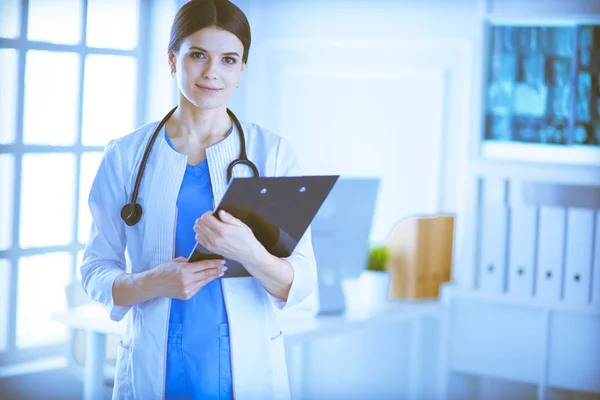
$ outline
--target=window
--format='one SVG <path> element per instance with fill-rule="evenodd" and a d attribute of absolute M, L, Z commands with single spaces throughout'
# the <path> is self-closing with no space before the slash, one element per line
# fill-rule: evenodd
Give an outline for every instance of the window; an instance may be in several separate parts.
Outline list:
<path fill-rule="evenodd" d="M 86 200 L 107 141 L 126 134 L 141 124 L 141 78 L 145 71 L 141 70 L 145 35 L 141 34 L 145 11 L 141 0 L 3 0 L 0 4 L 0 158 L 0 365 L 60 353 L 68 335 L 64 327 L 52 321 L 51 314 L 68 308 L 65 288 L 71 281 L 80 279 L 79 267 L 91 222 Z"/>

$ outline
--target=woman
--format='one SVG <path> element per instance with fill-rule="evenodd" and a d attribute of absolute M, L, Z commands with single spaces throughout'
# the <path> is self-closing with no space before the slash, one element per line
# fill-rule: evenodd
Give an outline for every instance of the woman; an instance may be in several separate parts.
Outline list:
<path fill-rule="evenodd" d="M 289 258 L 280 259 L 267 252 L 245 224 L 228 214 L 211 215 L 226 190 L 228 165 L 239 156 L 243 137 L 248 157 L 256 166 L 260 176 L 300 175 L 293 152 L 282 138 L 253 124 L 241 124 L 242 132 L 236 127 L 235 120 L 227 111 L 226 103 L 242 78 L 250 45 L 250 30 L 246 15 L 228 0 L 192 0 L 178 11 L 172 27 L 168 58 L 172 76 L 176 78 L 180 92 L 177 110 L 165 117 L 164 124 L 151 123 L 126 136 L 109 143 L 91 189 L 89 204 L 93 219 L 92 229 L 81 269 L 84 290 L 107 308 L 113 321 L 127 317 L 127 329 L 118 352 L 113 398 L 155 399 L 159 398 L 248 399 L 290 398 L 282 335 L 277 326 L 274 310 L 289 307 L 305 299 L 314 288 L 315 264 L 309 231 Z M 227 268 L 220 259 L 190 263 L 185 262 L 196 241 L 214 253 L 241 263 L 252 277 L 221 279 Z M 135 200 L 131 201 L 144 152 L 149 142 L 152 143 Z M 244 164 L 233 168 L 233 177 L 253 176 L 253 170 Z M 130 212 L 135 202 L 143 207 L 143 214 Z M 150 141 L 156 130 L 158 137 Z"/>

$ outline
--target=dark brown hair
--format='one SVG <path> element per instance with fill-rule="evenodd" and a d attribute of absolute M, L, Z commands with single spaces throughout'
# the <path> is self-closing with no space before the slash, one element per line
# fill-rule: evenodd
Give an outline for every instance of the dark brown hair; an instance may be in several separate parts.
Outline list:
<path fill-rule="evenodd" d="M 176 15 L 171 29 L 170 38 L 168 49 L 168 53 L 178 53 L 182 42 L 185 38 L 198 31 L 205 28 L 214 27 L 225 30 L 235 35 L 242 43 L 244 47 L 242 62 L 247 62 L 251 39 L 250 26 L 245 14 L 235 5 L 228 0 L 191 0 L 180 8 Z"/>

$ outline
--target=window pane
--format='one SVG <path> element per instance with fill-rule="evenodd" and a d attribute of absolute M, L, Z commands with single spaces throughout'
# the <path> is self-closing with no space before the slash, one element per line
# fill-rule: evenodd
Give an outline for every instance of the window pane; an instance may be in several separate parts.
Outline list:
<path fill-rule="evenodd" d="M 52 313 L 66 311 L 66 294 L 65 289 L 70 279 L 71 257 L 69 253 L 53 253 L 20 258 L 18 266 L 19 270 L 17 300 L 17 346 L 21 348 L 32 347 L 56 343 L 66 340 L 67 329 L 61 324 L 51 319 Z"/>
<path fill-rule="evenodd" d="M 29 51 L 26 58 L 24 130 L 23 139 L 25 144 L 72 145 L 76 141 L 79 87 L 79 55 L 72 53 L 64 53 L 41 51 Z"/>
<path fill-rule="evenodd" d="M 137 0 L 89 0 L 88 6 L 87 25 L 87 42 L 88 46 L 93 47 L 127 49 L 134 49 L 137 45 L 138 40 L 139 18 L 139 5 Z M 106 28 L 110 25 L 110 29 Z"/>
<path fill-rule="evenodd" d="M 12 242 L 13 207 L 14 187 L 14 156 L 7 154 L 2 154 L 0 157 L 0 219 L 0 250 L 6 250 L 11 246 Z"/>
<path fill-rule="evenodd" d="M 88 198 L 92 183 L 97 171 L 103 155 L 103 152 L 90 152 L 82 154 L 81 165 L 80 187 L 79 202 L 78 237 L 79 243 L 86 243 L 88 238 L 89 233 L 92 220 L 88 205 Z"/>
<path fill-rule="evenodd" d="M 23 248 L 30 247 L 70 244 L 73 237 L 73 210 L 75 202 L 74 184 L 75 166 L 75 160 L 73 154 L 26 154 L 23 158 L 21 197 L 20 243 Z"/>
<path fill-rule="evenodd" d="M 7 38 L 18 38 L 20 29 L 21 0 L 2 0 L 0 3 L 0 37 Z"/>
<path fill-rule="evenodd" d="M 106 145 L 109 140 L 126 135 L 133 130 L 136 112 L 135 101 L 135 95 L 137 76 L 135 59 L 130 57 L 116 56 L 91 55 L 86 58 L 85 69 L 82 144 L 86 145 Z"/>
<path fill-rule="evenodd" d="M 14 143 L 15 137 L 16 110 L 17 100 L 17 51 L 14 49 L 0 49 L 0 144 L 10 144 Z"/>
<path fill-rule="evenodd" d="M 76 264 L 75 275 L 77 280 L 81 281 L 81 273 L 80 268 L 83 263 L 83 261 L 84 251 L 78 251 L 77 254 Z"/>
<path fill-rule="evenodd" d="M 10 264 L 8 260 L 0 259 L 0 352 L 6 349 L 7 345 L 8 327 L 8 306 L 10 291 Z"/>
<path fill-rule="evenodd" d="M 29 0 L 28 33 L 28 39 L 31 40 L 55 43 L 60 44 L 77 44 L 81 42 L 81 37 L 82 7 L 81 0 Z"/>

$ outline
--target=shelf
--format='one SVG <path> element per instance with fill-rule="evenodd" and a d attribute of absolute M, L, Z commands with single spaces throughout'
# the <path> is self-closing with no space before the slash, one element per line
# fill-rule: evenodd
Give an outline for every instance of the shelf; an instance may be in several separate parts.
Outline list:
<path fill-rule="evenodd" d="M 447 302 L 449 298 L 458 299 L 465 299 L 482 301 L 505 305 L 518 306 L 553 311 L 571 312 L 596 316 L 600 316 L 600 305 L 588 304 L 572 304 L 564 301 L 558 302 L 551 302 L 547 300 L 542 300 L 534 298 L 520 297 L 509 294 L 493 294 L 475 290 L 465 289 L 459 288 L 453 285 L 443 285 L 441 289 L 441 293 L 440 297 L 443 302 Z"/>
<path fill-rule="evenodd" d="M 538 182 L 545 182 L 560 185 L 590 186 L 595 187 L 600 186 L 600 165 L 596 166 L 584 165 L 546 165 L 539 163 L 532 163 L 508 161 L 477 160 L 469 163 L 470 173 L 471 177 L 485 177 L 494 176 L 514 180 Z"/>
<path fill-rule="evenodd" d="M 570 145 L 572 146 L 546 144 L 492 141 L 482 142 L 481 151 L 482 157 L 489 160 L 504 160 L 528 162 L 546 162 L 553 165 L 562 164 L 600 166 L 600 146 Z"/>

